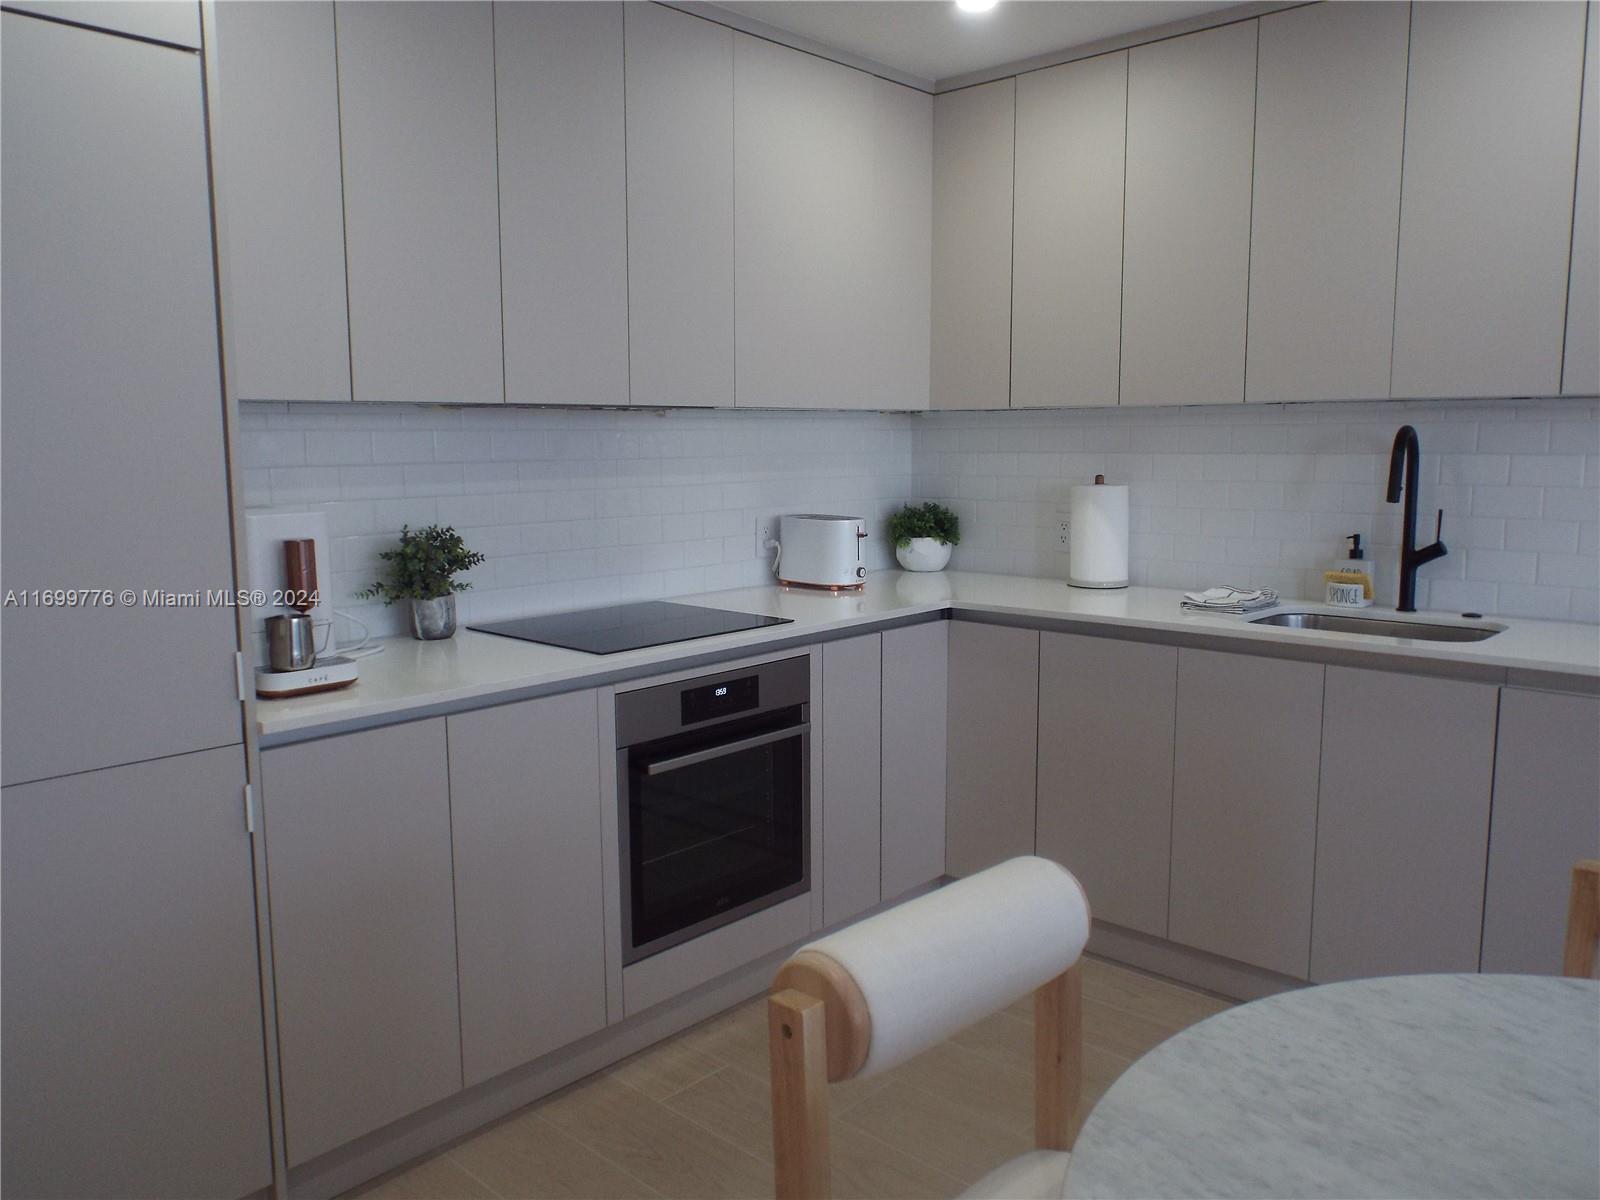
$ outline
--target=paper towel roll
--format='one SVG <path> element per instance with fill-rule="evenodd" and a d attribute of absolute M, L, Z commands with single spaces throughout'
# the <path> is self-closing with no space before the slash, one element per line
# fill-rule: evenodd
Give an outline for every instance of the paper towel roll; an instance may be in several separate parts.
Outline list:
<path fill-rule="evenodd" d="M 1109 589 L 1127 587 L 1129 579 L 1129 490 L 1127 486 L 1098 484 L 1071 487 L 1069 584 L 1080 587 Z"/>

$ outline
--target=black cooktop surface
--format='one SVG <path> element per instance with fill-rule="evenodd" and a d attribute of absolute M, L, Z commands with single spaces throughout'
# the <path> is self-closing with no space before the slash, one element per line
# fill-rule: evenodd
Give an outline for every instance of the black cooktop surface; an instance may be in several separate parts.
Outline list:
<path fill-rule="evenodd" d="M 608 654 L 787 623 L 790 619 L 723 610 L 670 602 L 652 601 L 466 626 L 476 631 L 596 654 Z"/>

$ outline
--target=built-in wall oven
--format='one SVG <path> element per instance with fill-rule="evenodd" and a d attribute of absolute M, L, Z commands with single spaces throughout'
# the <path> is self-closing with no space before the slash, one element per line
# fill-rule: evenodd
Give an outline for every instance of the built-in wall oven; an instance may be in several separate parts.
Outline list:
<path fill-rule="evenodd" d="M 808 658 L 800 656 L 762 665 L 619 694 L 616 699 L 617 756 L 623 963 L 629 964 L 810 890 L 810 750 Z"/>

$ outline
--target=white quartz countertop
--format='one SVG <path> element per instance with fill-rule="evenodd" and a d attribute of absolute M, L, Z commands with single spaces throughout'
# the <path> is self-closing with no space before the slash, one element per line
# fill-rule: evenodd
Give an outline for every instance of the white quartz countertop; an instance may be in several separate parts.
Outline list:
<path fill-rule="evenodd" d="M 676 597 L 681 602 L 790 618 L 794 623 L 603 656 L 462 630 L 445 642 L 421 642 L 407 637 L 386 639 L 384 653 L 360 659 L 360 680 L 348 689 L 291 699 L 256 701 L 257 730 L 266 744 L 314 736 L 319 732 L 491 702 L 500 694 L 576 687 L 665 672 L 706 657 L 750 653 L 904 619 L 952 611 L 1045 625 L 1107 625 L 1159 635 L 1197 635 L 1243 652 L 1280 652 L 1287 646 L 1348 662 L 1351 653 L 1372 658 L 1374 664 L 1460 664 L 1492 670 L 1542 672 L 1571 678 L 1581 688 L 1600 680 L 1600 627 L 1574 623 L 1494 618 L 1505 631 L 1476 643 L 1443 643 L 1250 624 L 1246 617 L 1183 611 L 1177 590 L 1139 587 L 1100 592 L 1070 587 L 1064 581 L 955 571 L 927 574 L 888 571 L 872 574 L 862 592 L 833 593 L 768 586 Z M 1283 610 L 1326 611 L 1325 606 L 1285 602 Z M 1418 614 L 1447 623 L 1462 623 L 1459 614 Z M 1368 608 L 1358 615 L 1389 615 L 1391 610 Z"/>

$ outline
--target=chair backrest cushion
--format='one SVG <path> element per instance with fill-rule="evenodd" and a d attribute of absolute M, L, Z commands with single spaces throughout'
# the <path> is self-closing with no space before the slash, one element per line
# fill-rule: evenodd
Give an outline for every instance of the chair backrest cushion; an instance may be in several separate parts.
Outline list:
<path fill-rule="evenodd" d="M 854 979 L 870 1015 L 870 1044 L 857 1076 L 862 1077 L 890 1069 L 963 1028 L 1012 1003 L 1068 969 L 1078 960 L 1088 937 L 1090 916 L 1087 898 L 1075 877 L 1057 862 L 1030 856 L 1012 859 L 850 926 L 803 948 L 834 960 Z"/>

